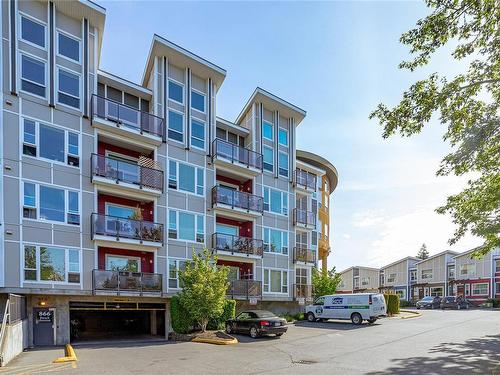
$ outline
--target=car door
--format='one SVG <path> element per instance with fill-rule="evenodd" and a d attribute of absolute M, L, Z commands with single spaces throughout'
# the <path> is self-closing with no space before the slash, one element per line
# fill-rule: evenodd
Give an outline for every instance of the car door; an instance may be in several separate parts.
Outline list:
<path fill-rule="evenodd" d="M 246 333 L 249 329 L 250 321 L 251 317 L 249 313 L 247 312 L 242 312 L 236 317 L 235 322 L 236 322 L 235 327 L 236 332 L 244 332 Z"/>

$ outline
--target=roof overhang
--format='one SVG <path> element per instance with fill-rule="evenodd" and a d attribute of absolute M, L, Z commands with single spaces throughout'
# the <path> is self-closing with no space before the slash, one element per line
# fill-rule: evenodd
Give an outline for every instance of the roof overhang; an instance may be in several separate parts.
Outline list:
<path fill-rule="evenodd" d="M 98 82 L 108 85 L 128 93 L 133 94 L 139 97 L 150 100 L 153 92 L 149 89 L 120 77 L 108 72 L 102 70 L 98 70 Z"/>
<path fill-rule="evenodd" d="M 325 171 L 330 184 L 330 194 L 334 191 L 338 183 L 338 173 L 335 167 L 329 161 L 322 157 L 316 154 L 307 151 L 301 150 L 296 150 L 296 155 L 297 159 L 301 160 L 309 164 L 319 168 Z"/>
<path fill-rule="evenodd" d="M 168 58 L 169 62 L 176 66 L 183 67 L 189 66 L 196 75 L 205 79 L 212 78 L 218 89 L 222 84 L 226 75 L 226 70 L 212 63 L 168 40 L 156 34 L 153 37 L 153 38 L 142 79 L 142 86 L 147 86 L 147 82 L 154 63 L 154 57 L 159 56 L 165 56 Z"/>
<path fill-rule="evenodd" d="M 250 132 L 249 130 L 239 125 L 233 123 L 227 120 L 217 116 L 216 119 L 216 126 L 226 130 L 231 131 L 239 135 L 243 136 L 247 136 Z"/>

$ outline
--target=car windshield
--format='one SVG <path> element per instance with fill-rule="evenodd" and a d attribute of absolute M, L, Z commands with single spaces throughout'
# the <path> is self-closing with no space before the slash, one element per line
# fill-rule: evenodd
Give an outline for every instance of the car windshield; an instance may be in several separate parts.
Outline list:
<path fill-rule="evenodd" d="M 255 314 L 260 318 L 268 318 L 273 317 L 276 315 L 268 311 L 256 311 Z"/>
<path fill-rule="evenodd" d="M 434 299 L 434 297 L 428 296 L 426 297 L 425 297 L 421 300 L 426 301 L 430 301 Z"/>

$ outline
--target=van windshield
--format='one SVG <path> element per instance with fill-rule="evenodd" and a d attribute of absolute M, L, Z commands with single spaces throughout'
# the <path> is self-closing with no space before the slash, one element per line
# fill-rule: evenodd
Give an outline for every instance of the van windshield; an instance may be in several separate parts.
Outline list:
<path fill-rule="evenodd" d="M 324 305 L 324 297 L 321 297 L 319 298 L 314 301 L 314 305 Z"/>

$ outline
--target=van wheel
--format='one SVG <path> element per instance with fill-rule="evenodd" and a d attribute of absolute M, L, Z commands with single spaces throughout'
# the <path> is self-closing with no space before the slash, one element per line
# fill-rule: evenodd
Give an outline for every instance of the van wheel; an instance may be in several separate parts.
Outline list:
<path fill-rule="evenodd" d="M 313 313 L 311 312 L 310 311 L 307 315 L 307 318 L 308 322 L 315 322 L 316 320 L 316 319 Z"/>
<path fill-rule="evenodd" d="M 371 318 L 373 319 L 369 319 L 368 322 L 370 324 L 371 324 L 375 323 L 377 319 L 375 318 Z"/>
<path fill-rule="evenodd" d="M 351 320 L 353 324 L 357 325 L 361 325 L 363 320 L 361 315 L 358 313 L 353 313 L 351 316 Z"/>

